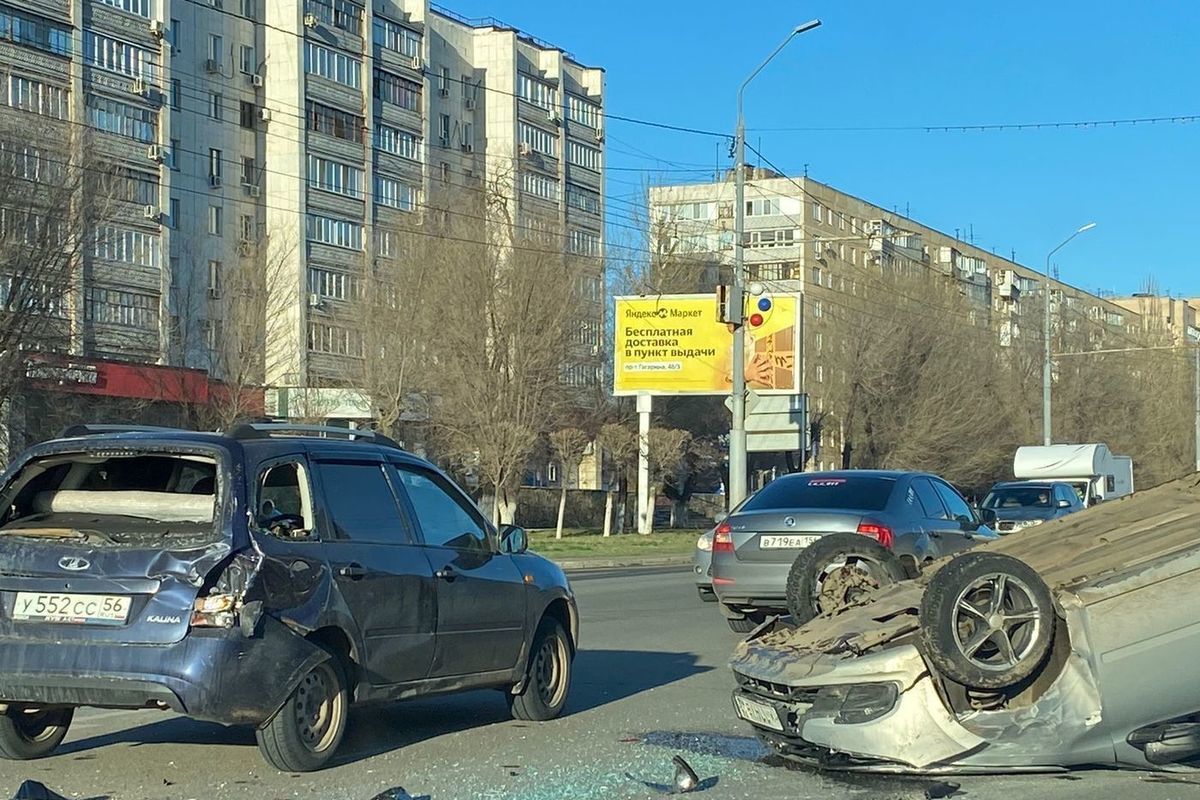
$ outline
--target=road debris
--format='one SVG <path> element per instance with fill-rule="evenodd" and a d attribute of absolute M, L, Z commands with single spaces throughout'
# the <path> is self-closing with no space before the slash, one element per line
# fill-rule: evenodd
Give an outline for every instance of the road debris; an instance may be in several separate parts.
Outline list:
<path fill-rule="evenodd" d="M 66 800 L 68 799 L 50 789 L 40 782 L 31 780 L 26 780 L 19 786 L 17 791 L 11 800 Z"/>
<path fill-rule="evenodd" d="M 948 798 L 960 794 L 960 784 L 952 782 L 940 782 L 925 788 L 924 797 L 928 800 L 939 800 L 942 798 Z"/>

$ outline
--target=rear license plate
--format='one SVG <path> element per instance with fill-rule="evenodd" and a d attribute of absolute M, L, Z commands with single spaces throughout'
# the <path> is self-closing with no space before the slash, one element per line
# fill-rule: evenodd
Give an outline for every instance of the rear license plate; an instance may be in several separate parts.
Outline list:
<path fill-rule="evenodd" d="M 18 621 L 72 624 L 121 625 L 125 623 L 131 606 L 131 598 L 123 596 L 111 596 L 53 593 L 17 592 L 12 617 Z"/>
<path fill-rule="evenodd" d="M 734 699 L 736 712 L 739 717 L 754 724 L 782 732 L 783 727 L 775 708 L 769 705 L 748 699 L 740 695 L 735 695 Z"/>
<path fill-rule="evenodd" d="M 761 535 L 759 541 L 759 549 L 801 549 L 810 545 L 820 537 L 813 535 Z"/>

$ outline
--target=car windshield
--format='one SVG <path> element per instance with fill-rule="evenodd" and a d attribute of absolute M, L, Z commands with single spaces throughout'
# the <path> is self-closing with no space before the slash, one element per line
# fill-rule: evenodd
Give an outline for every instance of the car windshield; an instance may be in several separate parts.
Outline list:
<path fill-rule="evenodd" d="M 896 482 L 893 478 L 848 475 L 820 476 L 809 475 L 780 478 L 764 487 L 741 506 L 740 510 L 747 511 L 782 509 L 838 509 L 880 511 L 886 507 Z"/>
<path fill-rule="evenodd" d="M 37 459 L 25 465 L 9 484 L 1 500 L 5 512 L 0 516 L 0 536 L 76 539 L 99 545 L 144 545 L 169 537 L 177 545 L 179 539 L 210 539 L 214 530 L 215 508 L 218 492 L 216 461 L 212 457 L 190 454 L 111 452 L 103 453 L 79 453 Z"/>
<path fill-rule="evenodd" d="M 983 503 L 984 508 L 996 510 L 1023 508 L 1051 508 L 1051 489 L 1047 487 L 1012 487 L 994 490 L 988 494 Z"/>

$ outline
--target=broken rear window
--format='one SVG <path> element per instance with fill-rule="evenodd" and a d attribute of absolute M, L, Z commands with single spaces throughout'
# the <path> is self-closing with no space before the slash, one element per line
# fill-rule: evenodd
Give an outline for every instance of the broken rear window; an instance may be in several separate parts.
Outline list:
<path fill-rule="evenodd" d="M 216 460 L 204 455 L 157 453 L 79 453 L 40 459 L 26 464 L 4 492 L 4 511 L 0 518 L 0 534 L 26 537 L 80 539 L 96 545 L 147 544 L 168 540 L 177 545 L 180 539 L 212 539 L 218 491 Z"/>
<path fill-rule="evenodd" d="M 890 478 L 855 476 L 820 477 L 814 476 L 796 476 L 778 479 L 768 484 L 743 505 L 742 510 L 751 511 L 793 509 L 811 509 L 880 511 L 886 507 L 895 485 L 895 480 Z"/>

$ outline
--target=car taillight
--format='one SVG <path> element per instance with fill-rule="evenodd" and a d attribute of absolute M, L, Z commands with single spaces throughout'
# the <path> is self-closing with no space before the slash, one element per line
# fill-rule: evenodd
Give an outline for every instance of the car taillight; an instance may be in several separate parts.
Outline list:
<path fill-rule="evenodd" d="M 195 599 L 191 623 L 192 627 L 211 627 L 230 628 L 234 626 L 236 611 L 236 598 L 226 594 L 216 594 L 205 597 Z"/>
<path fill-rule="evenodd" d="M 857 533 L 872 537 L 884 547 L 891 549 L 894 542 L 894 535 L 892 529 L 884 525 L 872 522 L 861 522 L 858 526 Z"/>
<path fill-rule="evenodd" d="M 714 553 L 721 552 L 725 552 L 730 553 L 734 552 L 734 548 L 731 535 L 732 529 L 731 525 L 726 521 L 717 526 L 714 532 L 713 544 L 712 548 Z"/>

